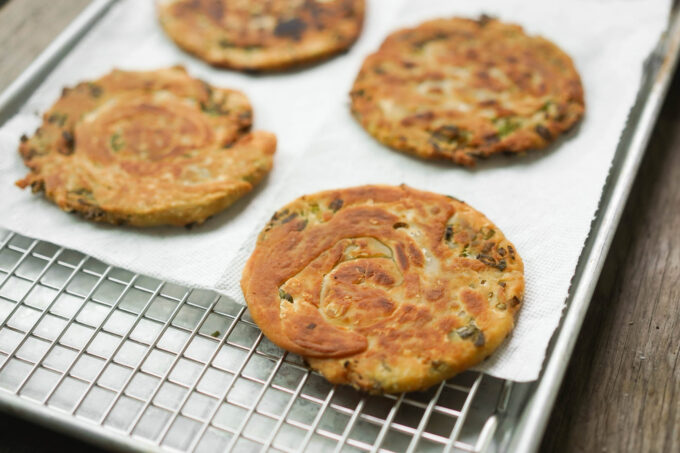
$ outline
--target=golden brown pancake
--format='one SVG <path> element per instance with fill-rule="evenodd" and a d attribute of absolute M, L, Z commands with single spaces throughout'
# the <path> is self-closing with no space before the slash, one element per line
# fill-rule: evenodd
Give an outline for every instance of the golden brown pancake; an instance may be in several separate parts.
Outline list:
<path fill-rule="evenodd" d="M 23 137 L 18 151 L 31 172 L 16 184 L 23 188 L 30 185 L 35 193 L 42 191 L 63 210 L 77 212 L 92 220 L 133 226 L 180 225 L 199 223 L 228 206 L 253 188 L 271 169 L 277 139 L 272 133 L 258 131 L 250 133 L 252 110 L 247 98 L 242 92 L 214 87 L 191 77 L 180 66 L 148 72 L 130 72 L 116 70 L 96 81 L 81 83 L 71 89 L 64 89 L 61 98 L 43 115 L 43 123 L 31 138 Z"/>
<path fill-rule="evenodd" d="M 352 113 L 368 132 L 387 146 L 428 159 L 447 159 L 461 165 L 473 166 L 477 159 L 500 153 L 516 154 L 531 149 L 543 148 L 577 123 L 584 113 L 584 98 L 580 78 L 569 56 L 554 44 L 544 38 L 527 35 L 520 26 L 484 17 L 477 20 L 456 18 L 431 20 L 413 28 L 396 31 L 385 40 L 377 52 L 367 57 L 356 79 L 351 93 Z"/>
<path fill-rule="evenodd" d="M 157 0 L 160 21 L 167 34 L 182 48 L 213 65 L 248 71 L 278 70 L 322 59 L 345 50 L 355 42 L 362 28 L 364 13 L 364 0 L 272 0 L 262 1 L 240 0 Z"/>
<path fill-rule="evenodd" d="M 515 248 L 483 214 L 456 199 L 403 186 L 362 186 L 318 193 L 299 198 L 276 212 L 259 237 L 255 249 L 244 270 L 241 285 L 252 317 L 269 339 L 280 347 L 305 357 L 311 367 L 319 371 L 331 382 L 346 384 L 374 393 L 412 391 L 424 389 L 479 363 L 496 349 L 513 328 L 515 315 L 521 304 L 524 288 L 523 263 Z"/>

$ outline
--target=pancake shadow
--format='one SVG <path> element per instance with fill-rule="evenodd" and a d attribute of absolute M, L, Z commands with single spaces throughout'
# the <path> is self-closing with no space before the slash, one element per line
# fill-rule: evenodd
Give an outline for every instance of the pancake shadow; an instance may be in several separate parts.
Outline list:
<path fill-rule="evenodd" d="M 578 135 L 583 121 L 580 121 L 568 131 L 563 133 L 545 148 L 535 149 L 530 149 L 523 153 L 501 154 L 484 159 L 479 159 L 476 166 L 468 169 L 474 173 L 490 169 L 494 169 L 503 167 L 524 166 L 531 165 L 548 156 L 554 153 L 566 143 L 573 139 Z"/>
<path fill-rule="evenodd" d="M 203 223 L 199 225 L 177 226 L 162 226 L 143 228 L 128 226 L 122 226 L 129 231 L 133 231 L 137 234 L 152 236 L 160 236 L 169 238 L 181 236 L 201 234 L 208 234 L 225 227 L 244 212 L 261 193 L 267 185 L 270 175 L 266 175 L 253 189 L 227 208 L 209 218 Z M 106 228 L 121 228 L 107 225 L 97 225 Z M 253 225 L 254 229 L 258 229 L 264 227 L 264 225 Z"/>
<path fill-rule="evenodd" d="M 353 46 L 319 58 L 301 62 L 288 66 L 257 69 L 259 68 L 234 68 L 227 65 L 212 64 L 191 53 L 177 47 L 177 49 L 181 56 L 181 65 L 187 68 L 192 75 L 191 67 L 199 67 L 202 74 L 214 72 L 218 74 L 230 74 L 243 76 L 257 80 L 298 75 L 299 74 L 317 70 L 326 66 L 343 64 L 342 58 L 352 52 Z"/>
<path fill-rule="evenodd" d="M 303 72 L 307 72 L 314 69 L 319 69 L 325 66 L 336 64 L 341 64 L 337 59 L 350 53 L 351 47 L 320 58 L 319 59 L 300 62 L 290 66 L 286 66 L 267 69 L 243 69 L 241 70 L 207 64 L 214 69 L 226 70 L 230 71 L 239 72 L 256 79 L 260 79 L 269 77 L 284 76 L 293 76 Z"/>
<path fill-rule="evenodd" d="M 573 139 L 578 133 L 581 127 L 582 121 L 568 131 L 563 133 L 545 148 L 535 149 L 531 149 L 521 153 L 498 154 L 490 156 L 486 158 L 477 158 L 475 167 L 468 167 L 456 164 L 446 159 L 426 159 L 404 151 L 400 151 L 381 144 L 381 147 L 388 152 L 395 152 L 401 154 L 406 158 L 421 165 L 442 170 L 460 170 L 475 174 L 486 170 L 506 167 L 529 166 L 554 153 L 566 143 Z M 366 135 L 375 141 L 374 137 L 364 131 Z"/>

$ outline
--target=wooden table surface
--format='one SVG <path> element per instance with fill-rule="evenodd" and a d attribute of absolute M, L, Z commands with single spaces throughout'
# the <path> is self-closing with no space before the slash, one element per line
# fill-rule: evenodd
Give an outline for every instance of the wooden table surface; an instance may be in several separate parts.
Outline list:
<path fill-rule="evenodd" d="M 675 79 L 642 165 L 613 244 L 543 440 L 541 451 L 572 452 L 680 452 L 680 91 L 680 73 Z M 6 87 L 86 4 L 89 0 L 0 0 L 0 90 Z M 61 451 L 91 451 L 92 447 L 32 424 L 0 414 L 1 452 Z"/>

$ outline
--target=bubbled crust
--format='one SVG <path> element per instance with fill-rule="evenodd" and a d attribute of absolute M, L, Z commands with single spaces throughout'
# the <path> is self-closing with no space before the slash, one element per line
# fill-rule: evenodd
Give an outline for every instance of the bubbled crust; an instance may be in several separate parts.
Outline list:
<path fill-rule="evenodd" d="M 349 48 L 356 40 L 362 28 L 364 13 L 364 0 L 270 0 L 266 1 L 238 0 L 157 0 L 160 22 L 167 33 L 180 47 L 213 65 L 248 71 L 279 70 L 325 58 Z"/>
<path fill-rule="evenodd" d="M 518 26 L 483 17 L 478 20 L 456 18 L 432 20 L 414 28 L 395 31 L 385 40 L 377 52 L 367 57 L 355 81 L 351 94 L 352 112 L 366 130 L 387 146 L 425 158 L 447 159 L 461 165 L 473 166 L 477 159 L 503 152 L 512 154 L 531 149 L 543 148 L 577 123 L 584 113 L 584 97 L 580 78 L 569 56 L 551 42 L 541 37 L 529 36 Z"/>
<path fill-rule="evenodd" d="M 464 203 L 448 197 L 401 186 L 363 186 L 319 193 L 300 198 L 277 212 L 259 236 L 256 247 L 244 270 L 241 285 L 252 317 L 271 341 L 283 348 L 306 357 L 309 364 L 333 383 L 344 383 L 374 393 L 422 390 L 478 363 L 493 352 L 513 328 L 515 314 L 520 307 L 524 288 L 522 261 L 512 245 L 486 217 Z"/>
<path fill-rule="evenodd" d="M 42 125 L 31 138 L 23 137 L 18 151 L 31 172 L 16 184 L 23 188 L 31 185 L 34 192 L 42 191 L 63 210 L 77 212 L 92 220 L 133 226 L 180 225 L 199 223 L 228 206 L 258 183 L 271 168 L 276 144 L 275 135 L 265 132 L 248 132 L 252 122 L 252 110 L 246 96 L 238 91 L 216 88 L 189 76 L 182 67 L 174 67 L 150 72 L 129 72 L 116 70 L 97 81 L 82 83 L 71 89 L 65 89 L 61 97 L 44 115 Z"/>

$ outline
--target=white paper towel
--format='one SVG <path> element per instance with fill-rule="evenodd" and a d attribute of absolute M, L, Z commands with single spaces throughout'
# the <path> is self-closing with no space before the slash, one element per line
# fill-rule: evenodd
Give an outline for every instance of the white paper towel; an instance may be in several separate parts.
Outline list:
<path fill-rule="evenodd" d="M 558 323 L 581 249 L 587 236 L 620 134 L 641 82 L 642 65 L 666 25 L 671 1 L 632 0 L 543 2 L 539 0 L 418 0 L 370 0 L 364 31 L 356 45 L 348 53 L 308 69 L 284 74 L 252 76 L 214 69 L 179 51 L 161 30 L 155 18 L 153 1 L 122 0 L 86 37 L 39 88 L 16 116 L 0 129 L 0 227 L 76 249 L 110 264 L 187 286 L 215 289 L 243 303 L 238 283 L 244 261 L 252 249 L 256 235 L 274 210 L 299 195 L 325 189 L 369 183 L 405 183 L 417 188 L 454 195 L 485 213 L 514 242 L 525 263 L 526 293 L 515 331 L 499 350 L 479 368 L 492 375 L 518 381 L 537 379 L 550 337 Z M 66 214 L 47 201 L 12 185 L 27 172 L 16 151 L 19 135 L 31 132 L 40 122 L 38 114 L 58 99 L 62 87 L 102 75 L 113 68 L 143 69 L 183 63 L 191 74 L 215 84 L 243 90 L 254 104 L 256 128 L 275 132 L 280 140 L 273 172 L 253 193 L 223 213 L 191 231 L 180 228 L 137 229 L 94 224 Z M 527 31 L 551 39 L 572 56 L 582 77 L 586 98 L 586 115 L 580 127 L 548 150 L 513 159 L 491 159 L 472 170 L 424 161 L 394 152 L 373 141 L 350 117 L 347 94 L 364 56 L 376 49 L 389 31 L 439 16 L 476 16 L 483 12 L 524 26 Z"/>

